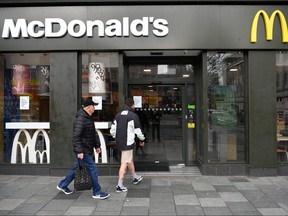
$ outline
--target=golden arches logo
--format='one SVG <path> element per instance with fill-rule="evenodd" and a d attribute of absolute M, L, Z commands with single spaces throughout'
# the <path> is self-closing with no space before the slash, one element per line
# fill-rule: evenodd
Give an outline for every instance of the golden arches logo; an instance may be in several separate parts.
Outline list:
<path fill-rule="evenodd" d="M 288 42 L 288 34 L 287 23 L 285 17 L 281 11 L 280 10 L 276 10 L 272 13 L 271 17 L 263 10 L 259 10 L 254 17 L 251 28 L 251 37 L 250 41 L 253 43 L 257 42 L 257 32 L 258 22 L 260 15 L 263 17 L 266 33 L 266 40 L 269 41 L 273 40 L 273 29 L 275 17 L 278 16 L 281 27 L 282 35 L 282 42 L 284 43 Z"/>

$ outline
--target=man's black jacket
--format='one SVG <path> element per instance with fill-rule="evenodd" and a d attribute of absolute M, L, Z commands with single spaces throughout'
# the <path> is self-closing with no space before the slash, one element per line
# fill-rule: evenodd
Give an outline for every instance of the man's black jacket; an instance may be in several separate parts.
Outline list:
<path fill-rule="evenodd" d="M 93 148 L 99 148 L 100 146 L 96 139 L 96 132 L 93 119 L 92 118 L 82 107 L 77 113 L 74 121 L 73 130 L 73 136 L 72 141 L 73 145 L 73 149 L 76 154 L 80 153 L 89 154 L 93 154 Z"/>

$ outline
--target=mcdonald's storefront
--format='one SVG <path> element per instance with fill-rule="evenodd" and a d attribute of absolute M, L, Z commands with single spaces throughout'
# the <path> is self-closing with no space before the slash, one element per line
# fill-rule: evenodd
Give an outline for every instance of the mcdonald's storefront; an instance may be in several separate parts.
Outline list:
<path fill-rule="evenodd" d="M 109 131 L 114 116 L 122 108 L 126 97 L 134 97 L 136 111 L 139 116 L 146 138 L 146 144 L 143 150 L 135 146 L 134 157 L 136 169 L 140 171 L 168 171 L 171 166 L 198 166 L 203 175 L 240 175 L 263 176 L 288 175 L 288 33 L 287 28 L 288 14 L 287 5 L 252 5 L 220 4 L 182 4 L 176 2 L 165 5 L 154 2 L 138 5 L 133 3 L 104 5 L 88 3 L 65 3 L 28 1 L 19 6 L 10 1 L 6 4 L 0 1 L 0 97 L 0 174 L 64 175 L 73 163 L 72 141 L 72 129 L 75 114 L 80 107 L 83 99 L 89 97 L 98 102 L 93 115 L 97 137 L 101 145 L 102 153 L 94 157 L 101 175 L 117 175 L 119 164 L 119 155 Z"/>

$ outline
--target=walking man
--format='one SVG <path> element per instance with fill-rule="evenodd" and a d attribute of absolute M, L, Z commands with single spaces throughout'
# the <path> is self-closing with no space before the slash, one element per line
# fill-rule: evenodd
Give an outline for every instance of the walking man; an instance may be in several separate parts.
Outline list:
<path fill-rule="evenodd" d="M 72 140 L 73 146 L 73 150 L 75 154 L 75 161 L 72 168 L 68 173 L 66 177 L 57 185 L 57 189 L 67 194 L 72 194 L 73 192 L 67 186 L 73 181 L 74 177 L 74 172 L 78 165 L 78 159 L 82 160 L 88 171 L 92 179 L 93 193 L 92 197 L 96 199 L 104 199 L 109 198 L 110 194 L 102 192 L 101 187 L 98 181 L 98 171 L 95 163 L 93 160 L 94 147 L 99 155 L 100 151 L 101 153 L 100 144 L 96 140 L 96 132 L 93 119 L 91 117 L 94 112 L 94 105 L 98 105 L 88 98 L 84 101 L 83 106 L 77 113 L 74 121 L 73 130 L 73 136 Z"/>
<path fill-rule="evenodd" d="M 116 192 L 118 193 L 127 191 L 127 187 L 124 187 L 123 183 L 127 167 L 133 177 L 133 184 L 137 184 L 142 181 L 143 177 L 136 174 L 133 160 L 133 150 L 135 143 L 135 134 L 140 141 L 139 145 L 143 147 L 145 138 L 142 131 L 141 126 L 138 115 L 134 111 L 134 102 L 132 98 L 128 98 L 125 102 L 125 106 L 123 111 L 119 112 L 115 117 L 111 126 L 110 132 L 112 137 L 116 139 L 116 145 L 117 149 L 121 151 L 121 164 L 119 170 L 118 184 L 116 187 Z"/>

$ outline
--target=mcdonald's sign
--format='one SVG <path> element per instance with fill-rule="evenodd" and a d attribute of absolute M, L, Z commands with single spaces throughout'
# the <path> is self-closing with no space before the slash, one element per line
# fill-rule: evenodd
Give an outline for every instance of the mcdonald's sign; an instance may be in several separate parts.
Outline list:
<path fill-rule="evenodd" d="M 263 10 L 259 10 L 254 17 L 251 28 L 251 37 L 250 41 L 253 43 L 257 42 L 257 32 L 258 22 L 260 15 L 263 17 L 266 33 L 266 40 L 269 41 L 273 40 L 273 29 L 275 17 L 278 16 L 278 18 L 280 23 L 282 34 L 282 42 L 284 43 L 288 42 L 288 34 L 287 23 L 285 17 L 281 11 L 279 10 L 275 10 L 269 18 L 269 15 Z"/>

